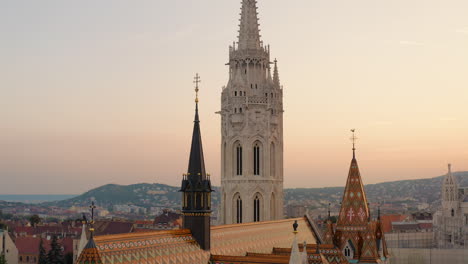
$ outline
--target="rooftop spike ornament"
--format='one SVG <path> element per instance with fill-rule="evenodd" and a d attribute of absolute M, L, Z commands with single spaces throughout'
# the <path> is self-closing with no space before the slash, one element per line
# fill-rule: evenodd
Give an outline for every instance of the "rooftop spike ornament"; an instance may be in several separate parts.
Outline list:
<path fill-rule="evenodd" d="M 94 211 L 96 208 L 94 201 L 93 200 L 91 204 L 89 207 L 91 211 L 91 219 L 88 223 L 90 226 L 90 237 L 85 247 L 79 257 L 76 263 L 81 264 L 86 264 L 91 263 L 100 264 L 102 263 L 100 255 L 94 240 Z"/>
<path fill-rule="evenodd" d="M 352 135 L 352 137 L 350 138 L 352 142 L 353 146 L 352 151 L 353 149 L 353 159 L 355 159 L 355 149 L 356 151 L 355 145 L 358 138 L 356 137 L 355 133 L 356 129 L 351 129 Z"/>
<path fill-rule="evenodd" d="M 196 76 L 194 78 L 194 82 L 196 86 L 195 87 L 196 97 L 195 102 L 198 106 L 199 99 L 198 98 L 199 87 L 199 83 L 201 83 L 201 81 L 200 77 L 198 73 L 196 73 Z"/>

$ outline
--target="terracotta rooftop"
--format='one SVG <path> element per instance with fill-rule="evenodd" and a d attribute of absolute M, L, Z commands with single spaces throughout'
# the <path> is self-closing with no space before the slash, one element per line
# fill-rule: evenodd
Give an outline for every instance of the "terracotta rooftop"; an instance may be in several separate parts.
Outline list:
<path fill-rule="evenodd" d="M 388 233 L 392 231 L 392 222 L 400 222 L 408 218 L 410 216 L 408 215 L 384 215 L 382 216 L 381 217 L 381 221 L 383 229 L 382 231 L 385 233 Z"/>
<path fill-rule="evenodd" d="M 201 263 L 206 264 L 210 258 L 210 253 L 201 249 L 192 236 L 190 230 L 182 230 L 156 231 L 98 236 L 94 238 L 97 250 L 104 264 L 109 263 L 114 263 L 118 260 L 126 259 L 126 263 L 179 263 Z M 245 256 L 246 252 L 262 253 L 267 254 L 271 253 L 274 247 L 290 247 L 293 239 L 292 225 L 296 219 L 299 224 L 298 240 L 315 244 L 315 238 L 312 229 L 305 218 L 292 219 L 232 225 L 217 226 L 211 227 L 211 254 L 216 255 Z"/>

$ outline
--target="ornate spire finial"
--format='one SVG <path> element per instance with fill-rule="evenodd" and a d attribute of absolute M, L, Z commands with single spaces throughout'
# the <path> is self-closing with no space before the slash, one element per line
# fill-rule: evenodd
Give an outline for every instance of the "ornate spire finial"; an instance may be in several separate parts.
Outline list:
<path fill-rule="evenodd" d="M 298 227 L 298 223 L 296 219 L 293 225 L 293 229 L 294 229 L 293 233 L 296 234 L 298 233 L 297 229 Z"/>
<path fill-rule="evenodd" d="M 328 206 L 328 220 L 332 219 L 331 218 L 331 203 L 329 203 Z"/>
<path fill-rule="evenodd" d="M 278 62 L 276 58 L 275 57 L 274 63 L 273 78 L 273 82 L 277 89 L 278 88 L 280 87 L 279 72 L 278 68 L 277 63 Z"/>
<path fill-rule="evenodd" d="M 448 172 L 451 173 L 451 168 L 452 166 L 449 162 L 448 167 Z"/>
<path fill-rule="evenodd" d="M 199 100 L 198 97 L 199 87 L 199 83 L 201 83 L 201 81 L 200 77 L 198 73 L 196 73 L 196 76 L 194 78 L 195 87 L 196 97 L 195 101 L 198 105 Z"/>
<path fill-rule="evenodd" d="M 241 15 L 238 41 L 238 49 L 261 49 L 260 33 L 257 12 L 257 5 L 256 0 L 242 0 Z"/>
<path fill-rule="evenodd" d="M 355 149 L 356 151 L 355 145 L 358 138 L 356 137 L 355 133 L 356 129 L 351 129 L 352 135 L 352 137 L 350 138 L 352 142 L 353 146 L 352 151 L 353 149 L 353 160 L 355 157 Z"/>

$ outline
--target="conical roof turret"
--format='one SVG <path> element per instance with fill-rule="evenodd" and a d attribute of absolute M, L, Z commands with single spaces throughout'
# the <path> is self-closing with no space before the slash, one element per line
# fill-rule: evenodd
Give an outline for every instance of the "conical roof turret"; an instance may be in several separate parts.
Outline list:
<path fill-rule="evenodd" d="M 238 45 L 238 50 L 253 49 L 260 49 L 261 47 L 260 33 L 258 20 L 257 5 L 257 0 L 242 0 L 241 15 L 239 32 Z"/>
<path fill-rule="evenodd" d="M 350 167 L 341 206 L 339 217 L 337 223 L 337 230 L 358 230 L 367 227 L 368 221 L 370 214 L 368 206 L 368 202 L 361 177 L 355 153 L 355 143 L 354 130 L 353 133 L 353 156 Z"/>

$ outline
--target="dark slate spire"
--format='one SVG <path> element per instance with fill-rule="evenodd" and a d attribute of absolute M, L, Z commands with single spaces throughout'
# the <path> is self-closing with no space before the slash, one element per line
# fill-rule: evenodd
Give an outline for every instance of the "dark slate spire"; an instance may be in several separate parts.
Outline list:
<path fill-rule="evenodd" d="M 197 73 L 194 83 L 196 84 L 195 115 L 194 126 L 192 136 L 192 140 L 187 174 L 184 174 L 180 191 L 183 192 L 182 201 L 183 228 L 191 231 L 193 236 L 203 250 L 210 250 L 210 226 L 211 204 L 211 194 L 212 190 L 211 185 L 210 178 L 205 169 L 199 118 L 198 109 L 198 95 L 200 78 Z"/>
<path fill-rule="evenodd" d="M 188 179 L 191 181 L 206 180 L 207 177 L 205 167 L 200 128 L 200 123 L 198 111 L 198 93 L 199 89 L 198 85 L 200 82 L 200 78 L 198 73 L 195 78 L 196 87 L 195 112 L 194 126 L 193 128 L 191 149 L 190 153 L 188 169 Z"/>

